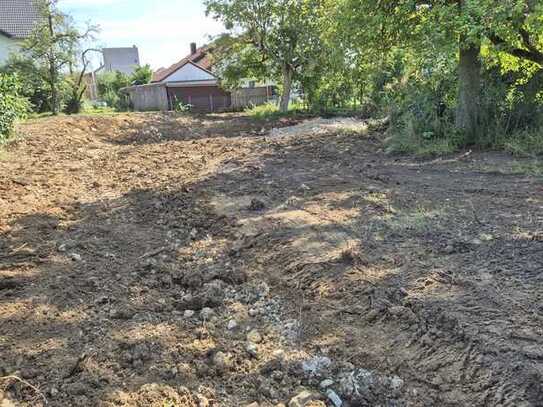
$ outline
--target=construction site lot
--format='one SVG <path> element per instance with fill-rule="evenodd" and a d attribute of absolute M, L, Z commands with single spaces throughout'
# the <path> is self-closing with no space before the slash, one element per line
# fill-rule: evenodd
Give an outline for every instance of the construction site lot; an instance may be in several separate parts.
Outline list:
<path fill-rule="evenodd" d="M 27 121 L 17 128 L 18 138 L 0 151 L 0 406 L 274 407 L 279 406 L 543 406 L 543 181 L 529 170 L 535 162 L 501 153 L 467 151 L 450 157 L 425 159 L 385 154 L 385 124 L 354 119 L 315 119 L 291 118 L 259 120 L 240 114 L 207 115 L 133 113 L 125 114 L 47 118 Z"/>

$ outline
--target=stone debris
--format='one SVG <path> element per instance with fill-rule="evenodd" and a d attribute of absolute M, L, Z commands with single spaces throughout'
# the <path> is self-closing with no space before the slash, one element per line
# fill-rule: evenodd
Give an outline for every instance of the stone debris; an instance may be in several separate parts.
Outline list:
<path fill-rule="evenodd" d="M 257 330 L 253 329 L 247 335 L 247 341 L 256 344 L 262 342 L 262 337 L 261 335 Z"/>
<path fill-rule="evenodd" d="M 185 318 L 190 318 L 194 317 L 195 313 L 195 311 L 191 310 L 185 310 L 183 315 L 184 315 Z"/>
<path fill-rule="evenodd" d="M 258 346 L 254 343 L 251 342 L 246 345 L 246 351 L 253 357 L 257 358 L 258 356 Z"/>
<path fill-rule="evenodd" d="M 364 405 L 364 403 L 387 403 L 391 400 L 401 397 L 404 384 L 403 380 L 396 376 L 385 376 L 366 369 L 359 368 L 349 372 L 344 373 L 339 376 L 339 394 L 352 403 L 360 403 Z"/>
<path fill-rule="evenodd" d="M 307 407 L 311 403 L 318 401 L 320 401 L 321 397 L 320 394 L 314 393 L 307 390 L 304 390 L 291 399 L 287 407 Z"/>
<path fill-rule="evenodd" d="M 335 118 L 331 119 L 319 118 L 308 120 L 297 125 L 288 127 L 272 129 L 269 136 L 272 139 L 287 139 L 292 137 L 325 135 L 330 134 L 330 135 L 343 133 L 366 134 L 368 130 L 368 125 L 366 121 L 353 118 Z"/>
<path fill-rule="evenodd" d="M 204 307 L 200 312 L 200 317 L 205 320 L 209 320 L 214 314 L 214 310 L 208 307 Z"/>
<path fill-rule="evenodd" d="M 341 407 L 343 406 L 343 402 L 336 392 L 331 389 L 328 389 L 326 393 L 327 396 L 329 400 L 333 403 L 335 407 Z"/>
<path fill-rule="evenodd" d="M 82 256 L 80 254 L 76 253 L 70 253 L 69 256 L 74 262 L 78 262 L 82 261 Z"/>
<path fill-rule="evenodd" d="M 318 357 L 314 357 L 310 359 L 302 361 L 302 368 L 305 375 L 311 377 L 320 376 L 330 368 L 332 364 L 332 360 L 330 358 L 323 356 Z"/>
<path fill-rule="evenodd" d="M 322 381 L 321 381 L 319 385 L 320 388 L 322 389 L 326 389 L 330 387 L 334 384 L 334 380 L 330 379 L 326 379 Z"/>

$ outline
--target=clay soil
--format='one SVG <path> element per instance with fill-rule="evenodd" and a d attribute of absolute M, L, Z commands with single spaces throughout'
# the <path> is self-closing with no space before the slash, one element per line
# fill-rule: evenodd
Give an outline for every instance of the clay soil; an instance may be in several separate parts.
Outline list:
<path fill-rule="evenodd" d="M 349 133 L 269 137 L 271 128 L 294 125 L 298 120 L 258 121 L 240 115 L 192 116 L 153 114 L 122 114 L 110 116 L 66 117 L 31 120 L 18 128 L 21 137 L 0 155 L 0 404 L 31 406 L 210 406 L 281 405 L 305 388 L 318 392 L 320 380 L 330 378 L 346 405 L 435 406 L 543 406 L 543 182 L 519 170 L 528 162 L 499 153 L 473 153 L 436 161 L 385 155 L 379 129 L 365 134 Z M 402 389 L 391 394 L 376 390 L 351 401 L 338 385 L 340 374 L 358 368 L 403 380 Z M 307 375 L 298 362 L 313 357 L 327 357 L 333 363 L 324 374 Z M 252 349 L 247 349 L 247 330 L 257 330 L 261 336 Z"/>

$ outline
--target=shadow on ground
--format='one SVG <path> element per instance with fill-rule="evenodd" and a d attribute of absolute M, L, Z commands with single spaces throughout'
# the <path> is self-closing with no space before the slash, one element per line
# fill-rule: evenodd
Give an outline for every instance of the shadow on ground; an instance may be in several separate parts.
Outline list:
<path fill-rule="evenodd" d="M 329 355 L 335 364 L 335 373 L 355 366 L 400 376 L 406 383 L 401 395 L 377 395 L 367 403 L 382 403 L 394 398 L 410 405 L 535 405 L 542 404 L 542 296 L 541 183 L 530 178 L 477 171 L 477 155 L 468 161 L 427 164 L 395 159 L 381 154 L 379 136 L 314 136 L 269 140 L 260 135 L 260 125 L 236 116 L 198 118 L 156 115 L 125 115 L 108 122 L 70 119 L 59 127 L 74 134 L 67 146 L 51 136 L 56 122 L 47 120 L 49 139 L 30 140 L 16 147 L 17 154 L 32 156 L 40 151 L 40 160 L 16 177 L 8 171 L 22 162 L 15 158 L 2 163 L 3 181 L 20 182 L 1 197 L 11 208 L 0 229 L 0 305 L 2 373 L 16 374 L 39 387 L 53 405 L 163 405 L 169 401 L 195 407 L 205 399 L 213 405 L 235 406 L 257 400 L 264 404 L 288 400 L 299 385 L 313 386 L 318 383 L 301 375 L 294 362 L 297 353 Z M 245 327 L 257 328 L 264 336 L 256 359 L 246 352 Z M 12 398 L 40 404 L 34 390 L 19 384 L 5 387 Z M 291 360 L 273 367 L 276 349 L 283 348 Z M 40 182 L 40 178 L 55 170 L 64 181 Z M 295 321 L 295 337 L 284 334 L 287 321 Z M 39 202 L 15 199 L 41 193 Z M 272 291 L 252 294 L 265 281 Z M 47 167 L 56 157 L 69 166 Z M 199 313 L 206 306 L 215 311 L 203 319 Z M 229 330 L 226 325 L 234 317 L 240 327 Z M 30 130 L 37 135 L 42 124 L 36 122 Z M 249 313 L 264 304 L 256 316 Z M 74 172 L 72 159 L 81 166 Z"/>

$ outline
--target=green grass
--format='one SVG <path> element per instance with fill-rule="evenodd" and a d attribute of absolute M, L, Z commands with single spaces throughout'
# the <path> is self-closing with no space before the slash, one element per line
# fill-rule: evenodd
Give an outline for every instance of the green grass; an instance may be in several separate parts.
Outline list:
<path fill-rule="evenodd" d="M 543 161 L 536 159 L 531 161 L 519 162 L 515 162 L 511 169 L 511 174 L 529 175 L 539 177 L 543 177 Z"/>
<path fill-rule="evenodd" d="M 93 106 L 85 102 L 82 109 L 79 114 L 71 115 L 73 116 L 84 115 L 82 116 L 103 115 L 114 115 L 119 113 L 113 108 L 109 107 L 105 107 Z M 45 112 L 41 113 L 30 113 L 26 119 L 39 119 L 44 118 L 53 117 L 52 112 Z M 62 117 L 69 116 L 61 111 L 57 116 Z"/>
<path fill-rule="evenodd" d="M 451 154 L 458 150 L 459 146 L 454 139 L 442 138 L 433 138 L 427 139 L 421 136 L 412 135 L 408 136 L 395 135 L 390 137 L 386 141 L 386 150 L 388 153 L 399 154 L 413 154 L 422 157 L 431 157 Z"/>
<path fill-rule="evenodd" d="M 279 111 L 278 105 L 272 102 L 261 105 L 252 107 L 245 110 L 246 113 L 253 118 L 259 120 L 277 119 L 283 117 L 295 116 L 304 115 L 311 115 L 300 103 L 292 103 L 290 104 L 288 112 L 284 113 Z"/>
<path fill-rule="evenodd" d="M 525 131 L 514 134 L 508 137 L 503 137 L 497 141 L 497 147 L 498 147 L 517 156 L 528 157 L 535 157 L 543 155 L 543 129 L 539 129 L 537 130 Z"/>

